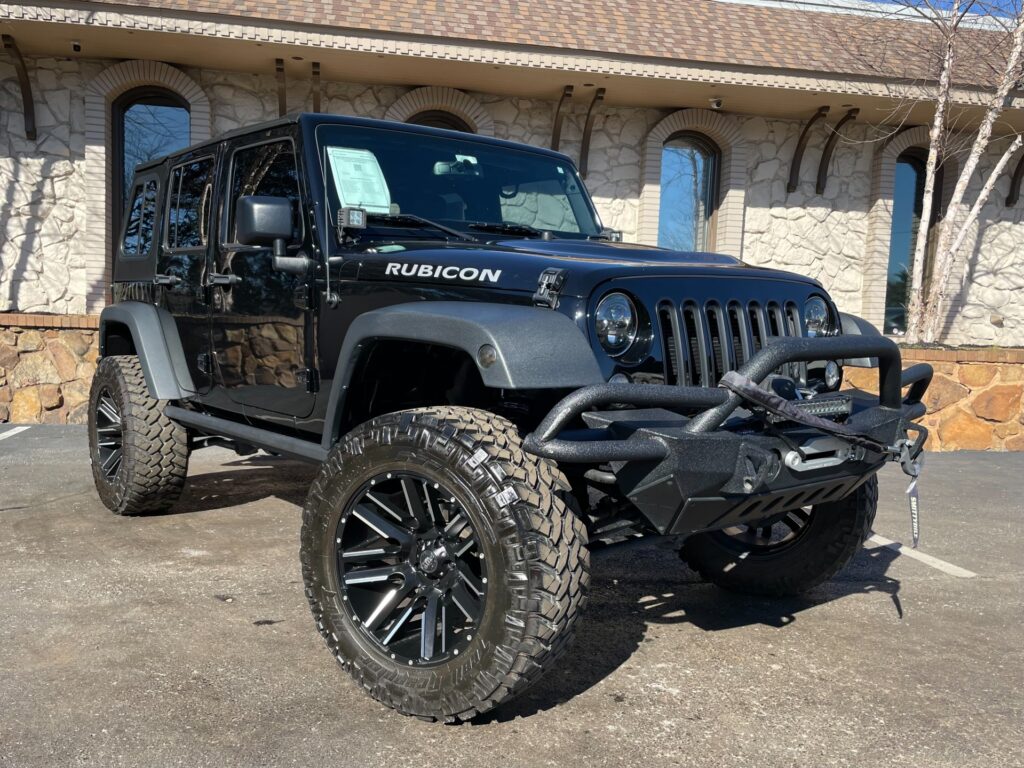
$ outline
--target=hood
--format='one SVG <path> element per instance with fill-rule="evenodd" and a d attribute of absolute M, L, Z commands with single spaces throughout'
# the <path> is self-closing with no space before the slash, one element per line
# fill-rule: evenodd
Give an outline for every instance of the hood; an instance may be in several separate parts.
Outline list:
<path fill-rule="evenodd" d="M 540 274 L 547 268 L 566 269 L 567 279 L 561 292 L 563 296 L 588 297 L 600 283 L 619 278 L 716 277 L 751 278 L 801 283 L 821 287 L 817 281 L 794 273 L 746 265 L 733 257 L 715 253 L 674 251 L 645 245 L 578 240 L 507 239 L 484 243 L 447 243 L 425 240 L 411 240 L 378 245 L 373 250 L 375 257 L 361 262 L 358 279 L 402 280 L 450 285 L 455 281 L 487 286 L 500 290 L 535 292 Z"/>

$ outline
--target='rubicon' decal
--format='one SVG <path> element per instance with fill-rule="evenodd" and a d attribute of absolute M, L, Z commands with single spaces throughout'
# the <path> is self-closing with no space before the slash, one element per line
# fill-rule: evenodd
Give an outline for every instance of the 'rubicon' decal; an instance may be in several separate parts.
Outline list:
<path fill-rule="evenodd" d="M 386 265 L 385 276 L 393 276 L 421 278 L 441 278 L 447 280 L 476 281 L 494 283 L 498 284 L 502 269 L 483 269 L 472 267 L 465 267 L 423 264 L 390 262 Z"/>

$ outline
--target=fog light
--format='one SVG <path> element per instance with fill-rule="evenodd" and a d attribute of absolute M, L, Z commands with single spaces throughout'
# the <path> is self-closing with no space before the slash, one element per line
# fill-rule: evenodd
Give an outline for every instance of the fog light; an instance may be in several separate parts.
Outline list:
<path fill-rule="evenodd" d="M 833 390 L 838 388 L 842 380 L 842 370 L 838 364 L 834 361 L 828 361 L 825 368 L 825 384 L 828 389 Z"/>

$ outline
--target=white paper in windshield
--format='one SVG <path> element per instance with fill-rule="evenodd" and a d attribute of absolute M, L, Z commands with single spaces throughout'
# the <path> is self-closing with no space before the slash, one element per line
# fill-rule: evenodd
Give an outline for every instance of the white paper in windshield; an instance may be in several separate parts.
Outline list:
<path fill-rule="evenodd" d="M 377 159 L 371 151 L 363 149 L 338 147 L 327 147 L 326 152 L 329 159 L 336 192 L 342 207 L 360 207 L 371 213 L 389 213 L 391 209 L 390 193 L 384 176 Z"/>

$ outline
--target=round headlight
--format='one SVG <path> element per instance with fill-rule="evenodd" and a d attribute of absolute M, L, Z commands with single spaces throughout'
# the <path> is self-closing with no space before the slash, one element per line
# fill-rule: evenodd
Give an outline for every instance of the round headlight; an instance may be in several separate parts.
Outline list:
<path fill-rule="evenodd" d="M 824 299 L 818 296 L 813 296 L 804 303 L 804 322 L 807 336 L 812 337 L 832 335 L 834 329 L 829 308 Z"/>
<path fill-rule="evenodd" d="M 636 338 L 638 329 L 637 312 L 630 298 L 621 293 L 611 293 L 600 300 L 595 313 L 595 326 L 597 337 L 602 347 L 610 356 L 614 357 L 624 354 L 630 347 Z"/>
<path fill-rule="evenodd" d="M 824 375 L 826 387 L 830 390 L 837 390 L 842 380 L 842 370 L 838 364 L 834 361 L 827 361 Z"/>

